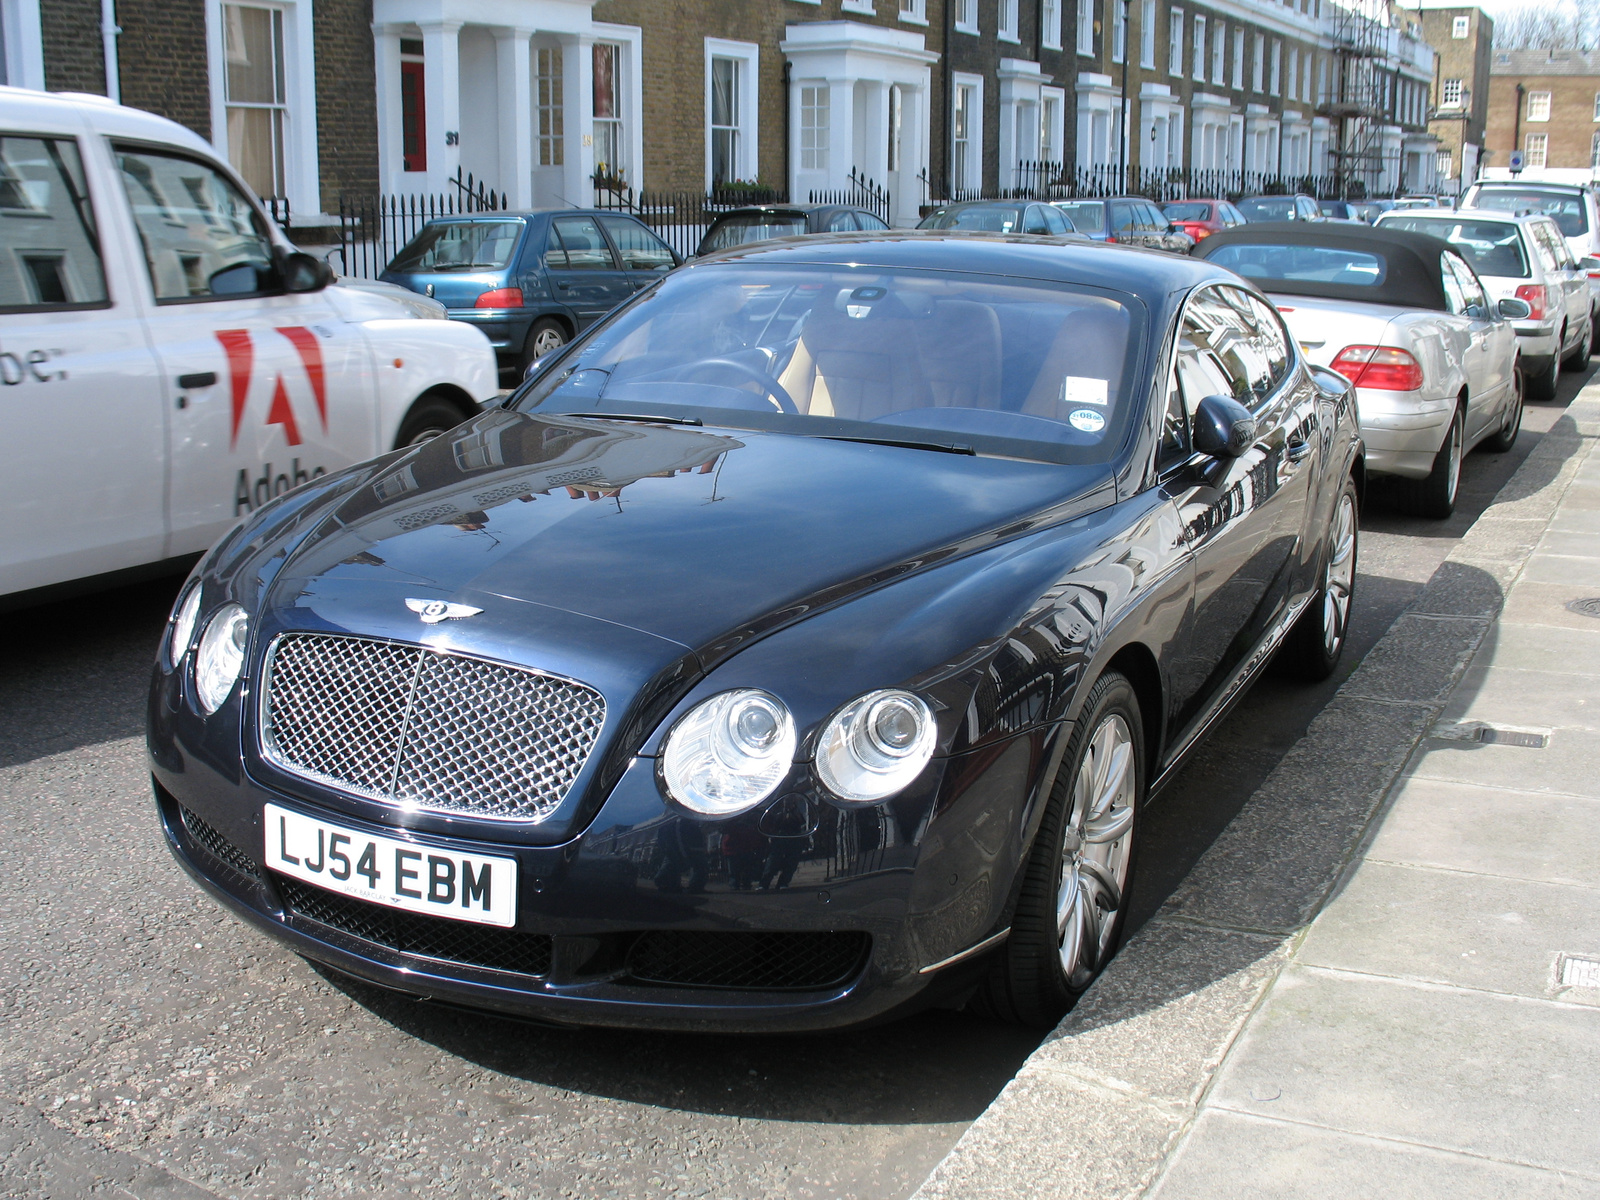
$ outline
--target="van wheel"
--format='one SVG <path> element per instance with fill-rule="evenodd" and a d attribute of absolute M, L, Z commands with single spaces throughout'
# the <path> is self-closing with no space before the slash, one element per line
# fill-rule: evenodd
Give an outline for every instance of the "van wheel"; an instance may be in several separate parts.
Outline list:
<path fill-rule="evenodd" d="M 1574 347 L 1571 353 L 1562 360 L 1562 364 L 1568 371 L 1577 371 L 1586 369 L 1593 349 L 1593 338 L 1592 323 L 1584 323 L 1584 333 L 1580 344 Z"/>
<path fill-rule="evenodd" d="M 402 422 L 394 444 L 395 449 L 416 445 L 429 440 L 461 424 L 466 418 L 456 404 L 436 393 L 427 393 L 417 400 Z"/>
<path fill-rule="evenodd" d="M 526 337 L 523 350 L 518 362 L 517 383 L 521 383 L 531 365 L 540 358 L 564 345 L 568 339 L 565 328 L 557 321 L 551 318 L 541 318 L 532 325 Z"/>

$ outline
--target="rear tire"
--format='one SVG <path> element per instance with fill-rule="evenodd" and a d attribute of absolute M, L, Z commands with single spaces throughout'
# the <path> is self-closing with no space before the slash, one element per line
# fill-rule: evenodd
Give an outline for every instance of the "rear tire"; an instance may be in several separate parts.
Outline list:
<path fill-rule="evenodd" d="M 1514 394 L 1511 407 L 1499 431 L 1483 441 L 1482 445 L 1491 452 L 1502 453 L 1509 451 L 1513 448 L 1517 439 L 1522 421 L 1524 400 L 1523 395 L 1523 383 L 1520 371 L 1513 370 Z"/>
<path fill-rule="evenodd" d="M 1553 355 L 1546 366 L 1536 373 L 1526 374 L 1524 380 L 1525 394 L 1528 398 L 1538 400 L 1550 400 L 1555 398 L 1560 372 L 1560 353 Z"/>
<path fill-rule="evenodd" d="M 1398 494 L 1404 509 L 1413 515 L 1437 519 L 1447 519 L 1453 512 L 1457 497 L 1462 459 L 1464 455 L 1464 420 L 1462 408 L 1458 405 L 1444 440 L 1436 455 L 1430 475 L 1420 480 L 1401 479 L 1399 483 Z"/>
<path fill-rule="evenodd" d="M 402 422 L 394 444 L 395 449 L 416 445 L 429 440 L 455 427 L 467 419 L 455 403 L 436 393 L 426 393 L 416 401 Z"/>
<path fill-rule="evenodd" d="M 1042 1028 L 1054 1025 L 1096 978 L 1121 942 L 1133 877 L 1139 818 L 1146 786 L 1143 729 L 1137 696 L 1127 677 L 1110 670 L 1094 684 L 1073 731 L 1028 858 L 1008 941 L 995 956 L 989 975 L 974 998 L 974 1007 L 1007 1022 Z"/>
<path fill-rule="evenodd" d="M 518 362 L 516 384 L 520 385 L 532 364 L 540 358 L 565 344 L 568 339 L 565 328 L 555 319 L 546 317 L 538 320 L 530 327 Z"/>
<path fill-rule="evenodd" d="M 1356 575 L 1359 534 L 1359 502 L 1354 479 L 1347 477 L 1335 506 L 1324 552 L 1321 586 L 1279 651 L 1278 663 L 1294 677 L 1313 683 L 1327 680 L 1336 670 L 1346 644 Z"/>
<path fill-rule="evenodd" d="M 1593 335 L 1592 322 L 1585 322 L 1582 340 L 1562 361 L 1562 365 L 1568 370 L 1574 372 L 1586 369 L 1593 349 Z"/>

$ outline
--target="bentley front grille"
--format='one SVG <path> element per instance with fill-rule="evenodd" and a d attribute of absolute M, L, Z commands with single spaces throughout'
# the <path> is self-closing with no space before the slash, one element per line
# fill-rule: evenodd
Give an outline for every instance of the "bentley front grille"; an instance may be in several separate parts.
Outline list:
<path fill-rule="evenodd" d="M 523 669 L 419 647 L 346 636 L 290 633 L 278 636 L 268 651 L 262 686 L 261 741 L 266 759 L 289 773 L 359 795 L 406 807 L 535 822 L 555 810 L 580 772 L 603 725 L 605 708 L 601 694 L 585 685 Z"/>

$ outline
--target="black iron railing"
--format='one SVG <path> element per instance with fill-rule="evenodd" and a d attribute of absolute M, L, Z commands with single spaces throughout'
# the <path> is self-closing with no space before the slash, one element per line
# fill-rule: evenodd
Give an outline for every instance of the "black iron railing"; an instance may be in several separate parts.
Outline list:
<path fill-rule="evenodd" d="M 776 188 L 751 185 L 731 185 L 706 192 L 665 192 L 635 191 L 630 188 L 596 188 L 594 207 L 629 213 L 648 225 L 684 259 L 694 255 L 709 226 L 718 214 L 744 205 L 787 203 L 787 194 Z"/>
<path fill-rule="evenodd" d="M 878 184 L 856 168 L 851 169 L 848 187 L 843 189 L 812 189 L 809 194 L 809 202 L 815 204 L 841 204 L 866 209 L 888 224 L 891 219 L 891 198 L 888 189 Z"/>
<path fill-rule="evenodd" d="M 1237 199 L 1248 196 L 1302 193 L 1321 199 L 1338 199 L 1339 177 L 1331 174 L 1300 175 L 1230 169 L 1200 169 L 1123 167 L 1115 163 L 1073 166 L 1047 161 L 1019 161 L 1012 185 L 1005 188 L 945 189 L 949 194 L 933 203 L 949 203 L 963 200 L 1036 198 L 1043 199 L 1090 198 L 1118 195 L 1140 195 L 1162 203 L 1186 198 Z M 1353 200 L 1376 198 L 1380 193 L 1358 187 L 1359 193 L 1344 197 Z M 1400 194 L 1403 188 L 1382 195 Z"/>
<path fill-rule="evenodd" d="M 429 221 L 446 216 L 484 212 L 504 211 L 508 206 L 507 195 L 458 170 L 446 192 L 433 194 L 340 195 L 340 242 L 328 255 L 343 275 L 375 280 L 395 254 Z"/>

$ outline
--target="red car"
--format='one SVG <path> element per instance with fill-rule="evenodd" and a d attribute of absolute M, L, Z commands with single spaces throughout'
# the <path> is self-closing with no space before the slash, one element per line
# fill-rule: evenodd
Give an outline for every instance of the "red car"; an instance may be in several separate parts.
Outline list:
<path fill-rule="evenodd" d="M 1164 211 L 1168 220 L 1177 225 L 1197 243 L 1210 234 L 1247 223 L 1245 216 L 1231 203 L 1225 200 L 1200 199 L 1174 202 L 1166 205 Z"/>

